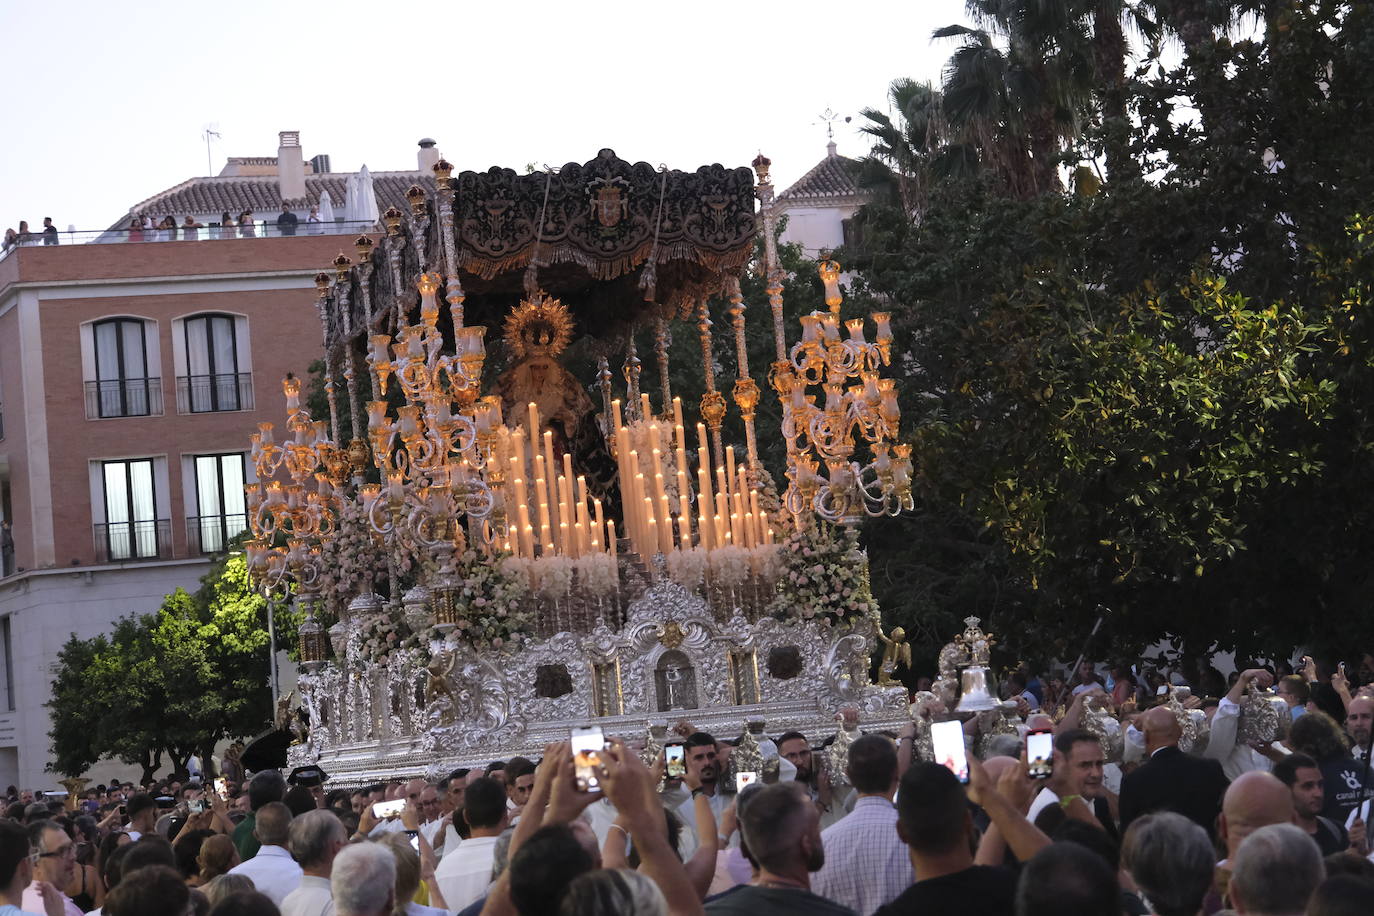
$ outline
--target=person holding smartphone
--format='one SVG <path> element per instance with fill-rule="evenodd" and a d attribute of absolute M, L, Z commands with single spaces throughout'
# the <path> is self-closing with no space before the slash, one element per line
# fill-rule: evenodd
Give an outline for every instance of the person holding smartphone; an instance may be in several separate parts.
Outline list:
<path fill-rule="evenodd" d="M 677 809 L 678 816 L 685 825 L 697 824 L 696 809 L 696 798 L 705 796 L 717 824 L 733 798 L 720 790 L 719 781 L 724 768 L 716 740 L 709 733 L 695 732 L 688 737 L 685 743 L 686 765 L 688 776 L 683 779 L 686 784 L 696 783 L 696 788 L 691 789 L 691 797 Z M 697 833 L 693 827 L 693 837 Z"/>
<path fill-rule="evenodd" d="M 1116 837 L 1115 823 L 1111 813 L 1103 780 L 1103 773 L 1106 761 L 1098 737 L 1083 729 L 1068 729 L 1055 737 L 1051 775 L 1044 781 L 1027 814 L 1027 818 L 1033 823 L 1042 809 L 1054 804 L 1068 805 L 1073 798 L 1082 799 L 1093 811 L 1109 835 Z"/>
<path fill-rule="evenodd" d="M 975 832 L 969 801 L 983 809 L 1017 859 L 1027 863 L 1051 840 L 1024 817 L 1012 797 L 1023 797 L 1029 778 L 1023 764 L 1006 767 L 996 786 L 977 759 L 969 755 L 965 761 L 968 773 L 968 786 L 961 785 L 956 775 L 943 764 L 920 761 L 912 763 L 902 777 L 897 795 L 897 832 L 907 846 L 910 860 L 918 880 L 889 904 L 875 911 L 880 916 L 902 916 L 933 913 L 956 913 L 962 916 L 1002 916 L 1015 911 L 1017 873 L 1000 865 L 982 865 L 985 849 L 976 860 L 972 844 Z"/>

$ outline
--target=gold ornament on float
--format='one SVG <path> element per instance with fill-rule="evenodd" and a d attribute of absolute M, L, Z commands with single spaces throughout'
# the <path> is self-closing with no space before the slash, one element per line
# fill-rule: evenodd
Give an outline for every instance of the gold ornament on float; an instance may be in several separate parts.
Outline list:
<path fill-rule="evenodd" d="M 574 324 L 568 309 L 561 301 L 538 292 L 532 299 L 523 300 L 505 319 L 503 332 L 506 343 L 511 347 L 516 359 L 521 360 L 531 356 L 556 357 L 571 344 Z"/>

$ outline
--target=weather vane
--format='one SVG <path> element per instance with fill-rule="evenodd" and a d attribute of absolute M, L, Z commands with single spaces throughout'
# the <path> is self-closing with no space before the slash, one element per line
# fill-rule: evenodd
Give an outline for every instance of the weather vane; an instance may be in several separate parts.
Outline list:
<path fill-rule="evenodd" d="M 833 141 L 834 135 L 833 126 L 833 122 L 842 116 L 835 112 L 831 108 L 827 107 L 825 111 L 818 116 L 822 122 L 826 125 L 828 140 Z M 843 121 L 848 124 L 852 120 L 851 116 L 843 116 Z"/>

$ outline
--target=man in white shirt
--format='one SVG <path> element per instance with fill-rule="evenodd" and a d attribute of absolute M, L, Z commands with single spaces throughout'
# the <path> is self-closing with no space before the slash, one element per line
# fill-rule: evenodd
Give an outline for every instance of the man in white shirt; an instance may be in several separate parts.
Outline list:
<path fill-rule="evenodd" d="M 421 819 L 420 832 L 433 847 L 436 835 L 445 824 L 437 789 L 434 785 L 426 783 L 419 796 L 418 807 Z"/>
<path fill-rule="evenodd" d="M 279 802 L 270 802 L 257 810 L 253 834 L 261 845 L 256 855 L 230 870 L 229 874 L 242 874 L 252 879 L 257 890 L 267 896 L 280 908 L 287 895 L 300 885 L 303 872 L 286 848 L 292 816 L 289 807 Z"/>
<path fill-rule="evenodd" d="M 335 908 L 332 897 L 330 878 L 335 858 L 347 844 L 347 833 L 342 821 L 330 810 L 314 810 L 293 819 L 289 829 L 289 845 L 292 856 L 301 866 L 303 873 L 298 887 L 286 895 L 280 906 L 281 916 L 334 916 Z"/>
<path fill-rule="evenodd" d="M 907 848 L 896 830 L 897 812 L 892 800 L 898 784 L 898 762 L 896 749 L 891 740 L 881 735 L 864 735 L 850 745 L 847 775 L 857 794 L 853 811 L 820 833 L 825 854 L 823 867 L 811 877 L 811 891 L 862 914 L 873 913 L 902 894 L 915 880 Z"/>
<path fill-rule="evenodd" d="M 694 850 L 698 844 L 696 834 L 695 798 L 700 794 L 707 797 L 718 824 L 722 815 L 734 798 L 723 791 L 720 784 L 723 769 L 719 754 L 719 746 L 713 736 L 703 732 L 695 732 L 687 738 L 685 746 L 685 764 L 699 786 L 691 791 L 691 796 L 679 806 L 677 813 L 685 828 L 684 832 L 690 831 L 691 842 L 689 849 Z M 684 854 L 690 855 L 689 851 L 683 850 Z"/>
<path fill-rule="evenodd" d="M 1099 799 L 1105 798 L 1103 775 L 1105 759 L 1098 737 L 1085 730 L 1073 728 L 1056 735 L 1053 759 L 1053 773 L 1048 784 L 1036 795 L 1026 816 L 1032 824 L 1044 808 L 1063 802 L 1074 796 L 1080 797 L 1101 818 Z"/>
<path fill-rule="evenodd" d="M 483 776 L 471 783 L 465 791 L 462 814 L 471 829 L 471 835 L 455 849 L 446 854 L 435 871 L 435 880 L 450 911 L 459 911 L 483 896 L 491 882 L 496 841 L 508 824 L 507 796 L 503 783 Z"/>
<path fill-rule="evenodd" d="M 44 882 L 57 890 L 62 902 L 65 916 L 82 916 L 82 910 L 61 891 L 71 881 L 76 861 L 76 849 L 72 840 L 58 824 L 50 820 L 39 820 L 27 825 L 31 853 L 35 861 L 32 873 L 33 880 L 22 893 L 22 911 L 38 914 L 46 912 L 40 885 Z"/>
<path fill-rule="evenodd" d="M 416 778 L 407 782 L 404 786 L 388 791 L 386 801 L 403 801 L 412 805 L 418 805 L 419 796 L 425 785 L 424 779 Z M 369 838 L 375 839 L 390 833 L 404 832 L 405 828 L 399 812 L 380 821 L 368 834 Z"/>
<path fill-rule="evenodd" d="M 1241 709 L 1240 705 L 1249 686 L 1256 683 L 1260 688 L 1268 688 L 1273 681 L 1272 675 L 1266 669 L 1256 668 L 1243 671 L 1225 696 L 1221 698 L 1210 722 L 1210 736 L 1203 757 L 1220 761 L 1227 780 L 1236 781 L 1242 774 L 1255 770 L 1271 771 L 1272 762 L 1267 755 L 1237 740 Z"/>

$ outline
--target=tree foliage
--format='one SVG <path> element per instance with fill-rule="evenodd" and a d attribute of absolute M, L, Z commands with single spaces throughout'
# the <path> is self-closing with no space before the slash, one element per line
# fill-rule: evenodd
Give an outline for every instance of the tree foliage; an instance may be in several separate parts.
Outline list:
<path fill-rule="evenodd" d="M 156 614 L 129 616 L 118 621 L 111 633 L 84 640 L 73 634 L 59 654 L 52 699 L 47 704 L 52 717 L 51 746 L 53 771 L 77 776 L 106 756 L 141 767 L 148 779 L 167 756 L 175 770 L 181 770 L 192 753 L 207 759 L 220 738 L 254 735 L 270 722 L 269 643 L 266 601 L 252 588 L 242 554 L 233 553 L 218 559 L 194 593 L 179 589 L 166 597 Z M 295 620 L 279 610 L 276 616 L 278 647 L 289 650 L 294 644 Z"/>
<path fill-rule="evenodd" d="M 852 300 L 892 311 L 900 345 L 904 425 L 915 438 L 920 500 L 914 515 L 867 525 L 875 592 L 892 618 L 921 640 L 928 659 L 966 613 L 978 613 L 1006 638 L 1009 653 L 1041 658 L 1076 654 L 1101 604 L 1110 609 L 1111 648 L 1131 654 L 1166 636 L 1191 653 L 1211 646 L 1284 656 L 1295 643 L 1342 649 L 1374 632 L 1361 613 L 1369 586 L 1374 503 L 1362 485 L 1372 466 L 1374 365 L 1367 292 L 1374 268 L 1367 222 L 1374 181 L 1367 164 L 1374 125 L 1363 112 L 1374 89 L 1374 17 L 1367 5 L 1339 3 L 974 3 L 978 30 L 958 33 L 1007 59 L 1044 53 L 1061 74 L 1080 72 L 1065 55 L 1078 55 L 1099 78 L 1091 91 L 1059 93 L 1084 130 L 1058 133 L 1054 153 L 1066 166 L 1096 171 L 1096 156 L 1113 163 L 1099 192 L 1065 195 L 992 167 L 1010 130 L 1027 151 L 1047 95 L 1007 92 L 1006 69 L 982 68 L 997 96 L 999 129 L 949 134 L 975 144 L 982 167 L 975 177 L 925 174 L 926 205 L 916 213 L 895 198 L 889 176 L 856 221 L 861 241 L 838 254 L 858 274 Z M 1182 62 L 1171 67 L 1151 40 L 1126 61 L 1120 35 L 1149 35 L 1154 22 L 1183 46 Z M 973 74 L 963 47 L 949 67 L 939 111 L 951 112 L 950 91 Z M 872 160 L 892 176 L 901 170 L 889 144 L 878 144 Z M 1061 23 L 1026 18 L 1050 5 L 1073 15 Z M 1116 72 L 1121 98 L 1107 98 L 1100 76 Z M 1249 38 L 1226 30 L 1239 21 L 1258 31 Z M 902 125 L 869 118 L 873 134 Z"/>

